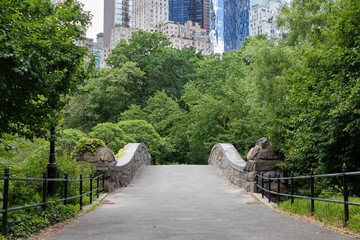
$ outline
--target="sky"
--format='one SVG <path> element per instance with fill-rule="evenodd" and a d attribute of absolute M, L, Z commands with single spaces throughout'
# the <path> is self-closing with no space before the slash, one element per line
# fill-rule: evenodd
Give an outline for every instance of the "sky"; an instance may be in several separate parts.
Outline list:
<path fill-rule="evenodd" d="M 95 42 L 96 40 L 96 35 L 101 32 L 103 32 L 103 24 L 104 4 L 104 0 L 77 0 L 80 2 L 84 4 L 85 4 L 84 9 L 86 11 L 90 11 L 93 16 L 92 21 L 92 25 L 89 29 L 86 34 L 88 38 L 93 38 Z"/>

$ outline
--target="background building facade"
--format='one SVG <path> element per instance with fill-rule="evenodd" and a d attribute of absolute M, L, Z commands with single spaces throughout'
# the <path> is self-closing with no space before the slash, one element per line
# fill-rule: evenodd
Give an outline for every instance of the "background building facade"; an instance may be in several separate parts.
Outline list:
<path fill-rule="evenodd" d="M 111 37 L 111 33 L 112 29 L 116 26 L 132 26 L 133 0 L 104 0 L 104 48 L 108 48 L 110 47 Z"/>
<path fill-rule="evenodd" d="M 276 18 L 278 14 L 278 11 L 281 5 L 286 3 L 281 0 L 256 0 L 251 7 L 249 15 L 249 25 L 250 29 L 249 34 L 251 36 L 255 36 L 261 34 L 265 34 L 270 39 L 282 38 L 281 30 L 276 28 Z"/>
<path fill-rule="evenodd" d="M 203 26 L 203 4 L 204 0 L 169 0 L 169 20 L 174 22 L 175 23 L 184 24 L 188 21 L 190 21 L 198 23 L 202 28 Z"/>
<path fill-rule="evenodd" d="M 168 0 L 135 0 L 133 6 L 133 11 L 132 15 L 133 19 L 133 23 L 132 27 L 136 29 L 142 29 L 146 31 L 153 32 L 157 31 L 157 25 L 162 22 L 167 22 L 169 19 L 169 9 Z"/>

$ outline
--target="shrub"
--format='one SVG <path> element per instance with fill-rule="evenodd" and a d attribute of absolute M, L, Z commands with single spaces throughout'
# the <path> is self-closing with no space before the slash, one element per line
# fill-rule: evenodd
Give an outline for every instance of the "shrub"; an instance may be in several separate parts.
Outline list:
<path fill-rule="evenodd" d="M 128 135 L 116 124 L 112 123 L 101 123 L 97 125 L 96 125 L 89 134 L 89 136 L 94 138 L 98 138 L 104 141 L 107 146 L 114 152 L 116 152 L 120 149 L 124 147 L 127 143 L 134 142 L 134 139 L 130 138 L 132 137 Z"/>

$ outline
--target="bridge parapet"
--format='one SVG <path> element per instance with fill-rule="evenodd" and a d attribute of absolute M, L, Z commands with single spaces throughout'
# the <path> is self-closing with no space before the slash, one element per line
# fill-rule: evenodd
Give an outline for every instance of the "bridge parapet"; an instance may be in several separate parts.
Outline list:
<path fill-rule="evenodd" d="M 267 177 L 271 176 L 274 177 L 279 175 L 283 177 L 283 172 L 277 167 L 277 163 L 283 159 L 282 155 L 270 149 L 270 141 L 265 138 L 260 138 L 249 152 L 247 156 L 247 162 L 243 160 L 233 145 L 228 143 L 219 143 L 213 146 L 208 162 L 208 163 L 217 167 L 221 170 L 226 178 L 232 183 L 244 189 L 249 192 L 255 192 L 256 180 L 256 172 L 262 173 Z M 287 190 L 284 182 L 281 182 L 281 190 L 282 192 Z M 268 187 L 269 182 L 265 182 L 265 187 Z M 275 183 L 271 183 L 273 186 Z"/>
<path fill-rule="evenodd" d="M 246 162 L 242 159 L 240 155 L 232 144 L 226 143 L 218 143 L 212 148 L 210 156 L 208 160 L 208 163 L 217 167 L 221 169 L 226 178 L 232 183 L 240 187 L 244 187 L 246 183 L 246 176 L 245 170 Z"/>
<path fill-rule="evenodd" d="M 117 164 L 110 169 L 110 177 L 107 188 L 111 191 L 116 188 L 123 187 L 129 185 L 135 177 L 139 170 L 142 166 L 151 164 L 151 157 L 146 147 L 143 143 L 130 143 L 125 146 L 121 156 L 117 160 Z"/>
<path fill-rule="evenodd" d="M 146 147 L 143 143 L 128 143 L 124 148 L 120 156 L 116 159 L 115 155 L 109 148 L 102 146 L 98 146 L 95 153 L 87 152 L 82 154 L 78 154 L 74 157 L 79 161 L 91 163 L 97 170 L 97 174 L 105 174 L 105 191 L 110 192 L 117 188 L 122 187 L 129 185 L 136 175 L 142 166 L 146 165 L 150 165 L 151 161 L 151 157 Z"/>

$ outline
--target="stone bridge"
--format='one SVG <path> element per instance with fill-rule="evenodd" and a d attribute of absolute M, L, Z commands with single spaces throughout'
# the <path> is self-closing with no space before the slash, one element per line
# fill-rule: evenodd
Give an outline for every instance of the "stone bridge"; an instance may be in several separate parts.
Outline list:
<path fill-rule="evenodd" d="M 102 239 L 143 240 L 172 239 L 176 240 L 201 239 L 307 239 L 352 239 L 347 236 L 338 234 L 315 225 L 298 220 L 286 215 L 281 214 L 261 204 L 248 192 L 254 189 L 254 171 L 279 171 L 274 166 L 274 162 L 280 159 L 266 159 L 273 162 L 262 163 L 264 156 L 270 156 L 262 144 L 261 140 L 250 153 L 254 156 L 254 160 L 244 161 L 231 144 L 216 144 L 213 148 L 209 158 L 209 165 L 150 166 L 150 156 L 143 144 L 131 144 L 126 146 L 121 157 L 117 163 L 110 161 L 107 168 L 102 164 L 102 171 L 108 171 L 109 177 L 107 181 L 108 189 L 116 188 L 104 198 L 101 205 L 91 212 L 80 216 L 62 229 L 46 234 L 42 239 L 52 239 L 56 240 L 67 239 Z"/>

